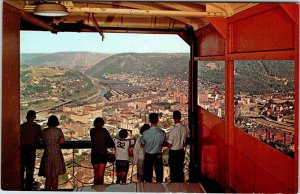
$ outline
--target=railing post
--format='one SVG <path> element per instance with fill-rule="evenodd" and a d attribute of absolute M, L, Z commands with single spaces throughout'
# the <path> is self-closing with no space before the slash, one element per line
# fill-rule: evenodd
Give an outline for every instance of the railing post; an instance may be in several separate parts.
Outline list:
<path fill-rule="evenodd" d="M 76 182 L 75 177 L 75 161 L 74 148 L 72 150 L 72 162 L 73 160 L 72 165 L 72 169 L 73 183 L 73 190 L 75 187 L 75 180 Z"/>

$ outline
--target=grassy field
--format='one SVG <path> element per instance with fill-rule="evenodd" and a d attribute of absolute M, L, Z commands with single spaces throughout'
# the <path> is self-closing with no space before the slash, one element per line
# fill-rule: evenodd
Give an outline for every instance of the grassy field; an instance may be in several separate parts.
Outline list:
<path fill-rule="evenodd" d="M 35 79 L 39 80 L 43 78 L 44 77 L 51 77 L 55 78 L 56 77 L 64 74 L 67 70 L 60 69 L 46 68 L 33 68 L 32 71 L 32 75 L 33 79 Z"/>

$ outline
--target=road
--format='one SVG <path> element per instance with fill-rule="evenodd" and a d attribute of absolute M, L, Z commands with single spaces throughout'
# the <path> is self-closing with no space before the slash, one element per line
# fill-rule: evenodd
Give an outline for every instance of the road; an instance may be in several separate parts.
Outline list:
<path fill-rule="evenodd" d="M 263 125 L 269 126 L 271 125 L 273 127 L 278 128 L 285 132 L 294 132 L 294 127 L 290 126 L 288 126 L 284 124 L 274 121 L 267 120 L 264 118 L 254 118 L 254 120 L 258 123 L 262 124 Z"/>

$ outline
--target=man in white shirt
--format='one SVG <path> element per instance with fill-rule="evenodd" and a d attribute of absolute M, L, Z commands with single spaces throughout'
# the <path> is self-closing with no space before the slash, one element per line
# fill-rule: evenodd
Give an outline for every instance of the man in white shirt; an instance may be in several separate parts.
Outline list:
<path fill-rule="evenodd" d="M 170 148 L 169 153 L 169 158 L 170 176 L 171 182 L 184 182 L 183 166 L 185 154 L 185 148 L 187 139 L 189 136 L 189 129 L 185 126 L 181 124 L 181 115 L 180 111 L 177 110 L 173 112 L 173 117 L 175 125 L 174 126 L 170 131 L 168 139 L 168 148 Z"/>

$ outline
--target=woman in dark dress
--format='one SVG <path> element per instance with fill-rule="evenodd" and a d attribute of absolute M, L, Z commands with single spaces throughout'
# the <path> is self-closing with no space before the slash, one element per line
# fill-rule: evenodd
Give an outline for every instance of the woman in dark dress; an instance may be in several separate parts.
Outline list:
<path fill-rule="evenodd" d="M 45 186 L 45 190 L 49 191 L 51 190 L 56 191 L 58 188 L 58 176 L 66 173 L 66 170 L 64 160 L 61 149 L 60 148 L 60 144 L 64 144 L 64 136 L 61 129 L 56 127 L 60 124 L 59 123 L 58 118 L 53 115 L 49 117 L 47 124 L 49 127 L 43 130 L 42 133 L 42 139 L 45 146 L 45 148 L 40 167 L 39 175 L 41 176 L 45 176 L 46 178 Z"/>
<path fill-rule="evenodd" d="M 96 185 L 103 184 L 104 180 L 104 174 L 105 168 L 107 161 L 107 148 L 115 148 L 114 142 L 113 141 L 107 129 L 103 128 L 103 127 L 105 123 L 103 119 L 99 117 L 97 117 L 94 121 L 94 128 L 91 129 L 90 132 L 92 148 L 91 151 L 91 162 L 93 166 L 94 172 L 94 185 Z"/>

